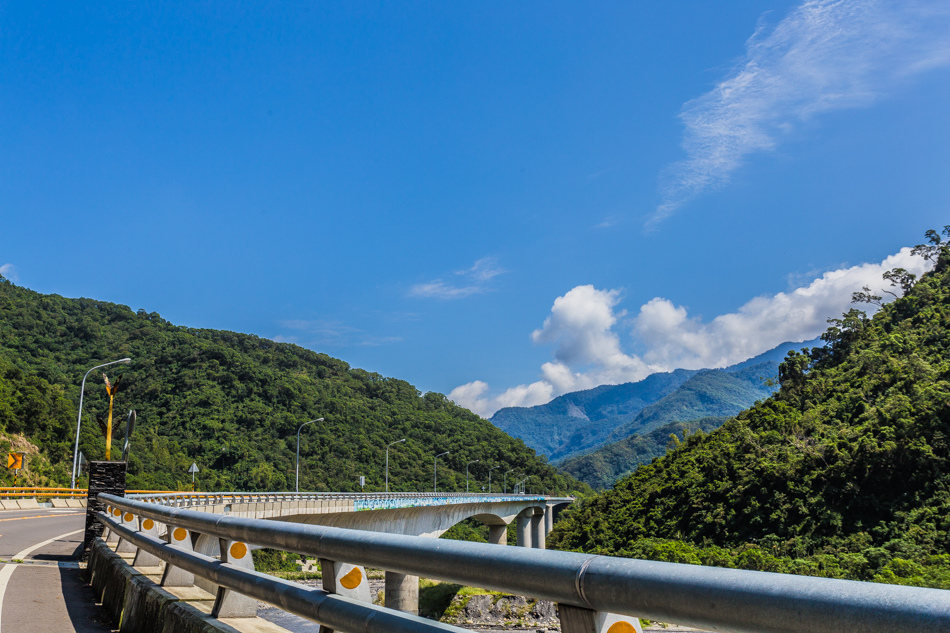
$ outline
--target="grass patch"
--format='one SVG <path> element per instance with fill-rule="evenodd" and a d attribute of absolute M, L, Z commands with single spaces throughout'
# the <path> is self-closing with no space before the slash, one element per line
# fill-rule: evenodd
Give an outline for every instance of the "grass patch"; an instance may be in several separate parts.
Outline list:
<path fill-rule="evenodd" d="M 470 597 L 477 595 L 492 595 L 496 601 L 499 596 L 508 595 L 501 592 L 471 587 L 422 578 L 419 582 L 419 611 L 421 616 L 432 619 L 439 620 L 444 617 L 453 618 L 465 607 Z M 467 598 L 456 605 L 452 606 L 453 599 L 457 596 Z"/>
<path fill-rule="evenodd" d="M 293 581 L 308 580 L 322 580 L 322 573 L 318 571 L 271 571 L 264 573 L 280 578 Z"/>

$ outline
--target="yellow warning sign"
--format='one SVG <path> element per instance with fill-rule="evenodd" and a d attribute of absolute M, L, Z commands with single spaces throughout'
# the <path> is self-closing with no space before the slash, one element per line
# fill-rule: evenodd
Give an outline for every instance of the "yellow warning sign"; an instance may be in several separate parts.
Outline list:
<path fill-rule="evenodd" d="M 7 469 L 23 469 L 23 457 L 24 453 L 8 453 L 8 462 Z"/>

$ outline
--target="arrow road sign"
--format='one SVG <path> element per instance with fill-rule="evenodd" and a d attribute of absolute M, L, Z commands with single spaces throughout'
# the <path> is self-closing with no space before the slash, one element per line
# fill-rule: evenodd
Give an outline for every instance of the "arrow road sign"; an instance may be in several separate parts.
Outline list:
<path fill-rule="evenodd" d="M 16 453 L 8 453 L 8 462 L 7 469 L 14 469 L 18 470 L 23 468 L 23 457 L 24 453 L 20 452 Z"/>

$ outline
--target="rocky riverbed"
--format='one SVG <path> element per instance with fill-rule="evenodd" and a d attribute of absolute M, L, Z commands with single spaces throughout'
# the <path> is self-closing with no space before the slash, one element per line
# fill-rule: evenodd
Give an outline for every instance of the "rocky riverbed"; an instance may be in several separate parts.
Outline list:
<path fill-rule="evenodd" d="M 528 599 L 522 596 L 507 595 L 496 592 L 477 593 L 469 590 L 457 592 L 441 614 L 425 614 L 431 617 L 438 615 L 439 621 L 480 633 L 496 633 L 511 631 L 522 632 L 559 633 L 560 625 L 556 605 L 548 601 Z M 294 633 L 318 633 L 319 626 L 302 618 L 288 614 L 265 603 L 259 603 L 259 616 L 277 624 Z M 650 623 L 643 631 L 674 633 L 704 633 L 695 629 L 666 624 Z M 374 578 L 371 574 L 368 579 L 371 593 L 374 603 L 381 604 L 385 583 L 383 578 Z M 295 581 L 307 586 L 322 587 L 321 580 L 308 579 Z"/>

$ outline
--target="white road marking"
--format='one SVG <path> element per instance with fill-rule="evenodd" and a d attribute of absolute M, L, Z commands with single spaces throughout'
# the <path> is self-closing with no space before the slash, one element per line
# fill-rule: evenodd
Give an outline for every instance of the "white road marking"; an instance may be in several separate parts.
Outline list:
<path fill-rule="evenodd" d="M 5 591 L 8 583 L 17 565 L 6 564 L 0 570 L 0 630 L 2 630 L 2 608 Z M 14 555 L 12 559 L 23 559 L 34 551 L 49 544 L 61 539 L 83 532 L 84 528 L 57 536 L 37 544 L 31 546 Z"/>

